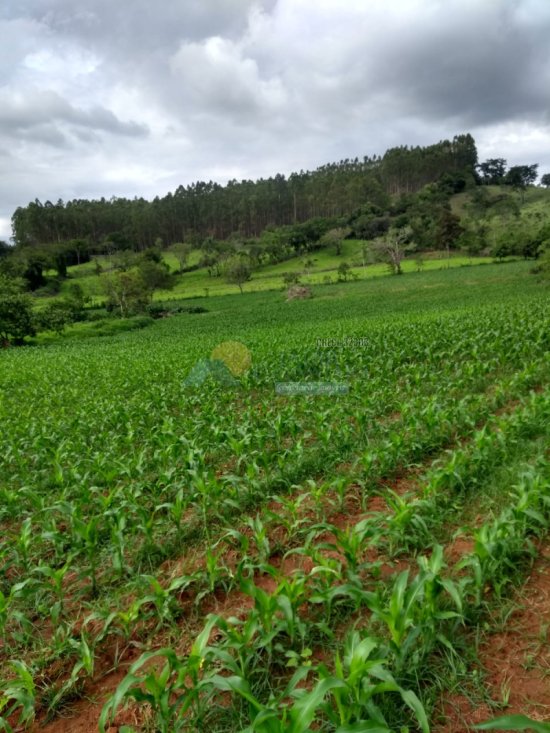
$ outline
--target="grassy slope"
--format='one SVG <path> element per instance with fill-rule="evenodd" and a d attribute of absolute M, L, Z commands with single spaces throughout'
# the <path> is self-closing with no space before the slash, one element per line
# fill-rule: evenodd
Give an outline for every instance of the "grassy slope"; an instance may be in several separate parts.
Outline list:
<path fill-rule="evenodd" d="M 338 257 L 330 251 L 320 251 L 313 255 L 314 266 L 305 275 L 304 257 L 297 257 L 278 264 L 265 266 L 254 273 L 250 282 L 244 285 L 245 291 L 257 291 L 281 289 L 283 285 L 283 274 L 289 272 L 301 273 L 301 282 L 308 284 L 322 283 L 327 276 L 333 281 L 337 281 L 337 268 L 341 262 L 346 262 L 352 266 L 352 271 L 361 279 L 373 278 L 389 274 L 387 266 L 383 263 L 363 266 L 361 260 L 361 241 L 350 241 L 345 243 L 342 255 Z M 196 271 L 186 273 L 179 277 L 174 288 L 169 291 L 157 291 L 153 299 L 162 301 L 196 297 L 208 295 L 223 295 L 239 292 L 237 286 L 226 283 L 223 277 L 210 277 L 204 267 Z M 62 286 L 62 294 L 75 282 L 81 285 L 86 294 L 92 296 L 93 302 L 101 302 L 103 298 L 100 281 L 93 271 L 93 263 L 69 268 L 69 277 Z M 452 257 L 449 261 L 446 257 L 435 256 L 424 259 L 423 270 L 444 269 L 470 264 L 490 263 L 492 259 L 488 257 L 471 259 L 463 256 Z M 405 272 L 413 272 L 419 268 L 413 259 L 404 262 L 403 268 Z M 100 258 L 100 262 L 106 271 L 110 268 L 108 258 Z M 174 264 L 169 255 L 166 260 L 173 270 Z"/>
<path fill-rule="evenodd" d="M 332 248 L 313 253 L 314 266 L 305 275 L 304 257 L 297 257 L 278 264 L 265 266 L 255 272 L 251 281 L 244 286 L 246 291 L 258 291 L 279 289 L 283 287 L 282 275 L 287 272 L 301 273 L 302 282 L 309 284 L 322 283 L 327 276 L 337 280 L 337 267 L 344 261 L 351 265 L 354 273 L 361 279 L 377 277 L 388 273 L 386 264 L 379 264 L 363 266 L 362 251 L 363 242 L 358 239 L 344 242 L 342 255 L 337 256 Z M 222 277 L 210 277 L 205 268 L 186 273 L 179 278 L 173 291 L 160 291 L 155 294 L 155 300 L 172 300 L 187 297 L 205 296 L 208 289 L 209 295 L 221 295 L 238 292 L 236 286 L 227 284 Z M 521 214 L 522 221 L 528 227 L 550 216 L 550 190 L 534 188 L 526 192 Z M 77 282 L 82 286 L 86 294 L 92 296 L 94 302 L 101 302 L 103 298 L 100 282 L 94 270 L 94 262 L 69 268 L 69 279 L 63 284 L 62 293 L 67 289 L 70 283 Z M 473 260 L 459 255 L 447 260 L 443 252 L 424 257 L 423 269 L 438 269 L 476 263 L 492 262 L 491 258 L 477 258 Z M 468 192 L 453 196 L 451 203 L 454 212 L 462 217 L 467 215 Z M 490 223 L 491 230 L 498 232 L 509 223 L 493 218 Z M 173 255 L 166 253 L 165 260 L 173 272 L 179 264 Z M 412 257 L 404 262 L 405 273 L 417 270 L 417 265 Z M 189 264 L 196 264 L 202 254 L 196 250 L 191 253 Z M 105 271 L 110 268 L 109 257 L 97 258 Z M 499 193 L 499 187 L 493 186 L 488 188 L 490 194 L 495 195 Z"/>
<path fill-rule="evenodd" d="M 184 314 L 156 322 L 147 330 L 151 338 L 178 338 L 206 340 L 212 335 L 212 345 L 230 335 L 244 338 L 245 334 L 256 329 L 260 323 L 285 332 L 295 323 L 312 322 L 326 324 L 326 334 L 333 335 L 340 319 L 346 319 L 348 326 L 350 316 L 361 322 L 368 318 L 408 316 L 423 313 L 428 315 L 464 308 L 481 301 L 488 305 L 497 302 L 524 300 L 547 292 L 547 286 L 529 273 L 531 262 L 517 261 L 469 268 L 452 268 L 410 273 L 400 277 L 384 277 L 341 283 L 315 285 L 313 299 L 288 303 L 283 292 L 270 290 L 251 292 L 213 295 L 199 299 L 209 312 L 201 314 Z M 69 327 L 61 338 L 74 340 L 87 335 L 111 335 L 97 332 L 97 324 L 92 322 Z M 60 339 L 47 333 L 47 343 Z M 45 343 L 46 339 L 39 337 L 37 341 Z"/>

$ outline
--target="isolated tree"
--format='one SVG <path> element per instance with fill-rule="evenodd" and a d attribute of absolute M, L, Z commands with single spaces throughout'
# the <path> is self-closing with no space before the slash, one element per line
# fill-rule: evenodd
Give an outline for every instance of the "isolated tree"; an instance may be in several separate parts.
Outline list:
<path fill-rule="evenodd" d="M 132 250 L 126 249 L 117 252 L 111 256 L 111 261 L 114 269 L 121 272 L 125 272 L 132 269 L 136 264 L 138 255 Z"/>
<path fill-rule="evenodd" d="M 549 189 L 550 185 L 550 173 L 546 173 L 541 176 L 541 185 Z"/>
<path fill-rule="evenodd" d="M 514 254 L 515 244 L 514 242 L 506 232 L 496 238 L 494 245 L 491 250 L 491 255 L 501 261 L 506 257 Z"/>
<path fill-rule="evenodd" d="M 145 260 L 153 262 L 158 264 L 162 263 L 162 252 L 161 248 L 157 245 L 158 237 L 154 247 L 150 247 L 146 249 L 142 252 L 141 257 Z"/>
<path fill-rule="evenodd" d="M 227 260 L 225 267 L 225 278 L 227 282 L 238 286 L 242 295 L 243 292 L 243 284 L 251 280 L 252 274 L 252 266 L 249 258 L 242 255 L 236 255 Z"/>
<path fill-rule="evenodd" d="M 483 222 L 471 221 L 467 221 L 464 229 L 458 241 L 458 246 L 467 253 L 470 258 L 479 255 L 486 246 L 487 227 Z"/>
<path fill-rule="evenodd" d="M 149 295 L 150 300 L 154 291 L 160 289 L 171 289 L 174 283 L 173 278 L 170 273 L 167 265 L 163 262 L 158 262 L 148 259 L 143 259 L 138 266 L 138 274 L 142 281 L 144 289 Z"/>
<path fill-rule="evenodd" d="M 406 254 L 406 249 L 409 242 L 412 231 L 409 226 L 399 229 L 395 228 L 391 228 L 386 236 L 377 242 L 375 247 L 382 259 L 386 261 L 395 275 L 402 275 L 402 270 L 401 263 Z"/>
<path fill-rule="evenodd" d="M 56 300 L 48 305 L 36 315 L 37 330 L 42 331 L 53 331 L 59 335 L 62 333 L 66 326 L 75 321 L 75 312 L 72 306 L 68 301 L 62 300 Z"/>
<path fill-rule="evenodd" d="M 108 310 L 117 310 L 121 318 L 125 318 L 135 312 L 144 311 L 150 300 L 150 295 L 144 286 L 143 281 L 138 272 L 119 272 L 115 274 L 102 276 L 102 287 L 107 297 L 107 301 L 106 305 Z"/>
<path fill-rule="evenodd" d="M 515 190 L 520 192 L 523 200 L 526 187 L 535 183 L 538 175 L 538 164 L 534 164 L 532 165 L 524 165 L 511 167 L 505 176 L 504 183 L 511 186 Z"/>
<path fill-rule="evenodd" d="M 315 260 L 311 258 L 306 258 L 303 263 L 304 264 L 305 272 L 306 275 L 309 275 L 311 271 L 315 264 Z"/>
<path fill-rule="evenodd" d="M 342 255 L 343 242 L 351 233 L 351 228 L 347 227 L 337 227 L 339 228 L 334 228 L 325 233 L 321 238 L 320 243 L 324 246 L 334 246 L 335 254 L 338 256 Z"/>
<path fill-rule="evenodd" d="M 183 272 L 184 268 L 186 267 L 191 250 L 190 244 L 179 242 L 171 246 L 170 250 L 174 255 L 177 259 L 179 264 L 179 273 Z"/>
<path fill-rule="evenodd" d="M 421 252 L 418 252 L 415 257 L 414 261 L 418 272 L 422 271 L 424 267 L 425 263 L 424 259 Z"/>
<path fill-rule="evenodd" d="M 57 271 L 57 276 L 61 279 L 65 279 L 67 276 L 67 268 L 70 256 L 70 253 L 68 245 L 64 243 L 56 243 L 53 247 L 49 248 L 50 260 L 49 265 Z"/>
<path fill-rule="evenodd" d="M 33 291 L 43 286 L 46 282 L 44 274 L 44 270 L 49 267 L 48 257 L 46 253 L 40 249 L 33 247 L 25 251 L 22 257 L 24 262 L 23 269 L 23 277 L 27 284 L 29 289 Z"/>
<path fill-rule="evenodd" d="M 22 283 L 0 274 L 0 345 L 6 346 L 13 342 L 21 343 L 26 336 L 31 336 L 35 334 L 35 329 L 30 296 L 22 292 L 23 287 Z"/>
<path fill-rule="evenodd" d="M 82 260 L 89 261 L 89 253 L 90 245 L 88 239 L 78 238 L 70 240 L 69 245 L 70 249 L 76 256 L 77 263 L 76 264 L 80 265 Z"/>
<path fill-rule="evenodd" d="M 65 301 L 69 303 L 76 317 L 78 317 L 86 304 L 90 302 L 90 296 L 85 294 L 82 286 L 78 283 L 71 283 L 68 287 L 66 296 L 65 297 Z"/>
<path fill-rule="evenodd" d="M 351 226 L 353 235 L 358 238 L 370 240 L 383 235 L 388 231 L 390 224 L 390 219 L 387 217 L 376 217 L 371 215 L 363 214 L 353 221 Z"/>

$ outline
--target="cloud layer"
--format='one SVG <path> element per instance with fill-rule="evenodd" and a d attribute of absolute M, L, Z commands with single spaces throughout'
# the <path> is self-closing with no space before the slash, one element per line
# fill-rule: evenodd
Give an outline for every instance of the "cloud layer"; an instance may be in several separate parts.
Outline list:
<path fill-rule="evenodd" d="M 387 147 L 402 144 L 425 144 L 469 130 L 476 138 L 481 157 L 504 156 L 512 163 L 539 163 L 542 171 L 550 171 L 550 3 L 546 0 L 378 0 L 192 0 L 166 0 L 156 6 L 144 0 L 77 2 L 70 0 L 8 0 L 0 12 L 0 239 L 9 236 L 9 219 L 15 208 L 37 198 L 49 200 L 118 195 L 151 197 L 199 179 L 227 180 L 286 173 L 344 158 L 384 152 Z"/>

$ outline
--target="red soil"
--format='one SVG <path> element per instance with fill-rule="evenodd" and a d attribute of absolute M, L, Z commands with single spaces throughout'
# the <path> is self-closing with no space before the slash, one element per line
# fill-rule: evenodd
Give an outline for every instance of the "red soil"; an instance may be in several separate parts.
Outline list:
<path fill-rule="evenodd" d="M 479 652 L 480 659 L 486 673 L 486 685 L 493 702 L 502 704 L 507 695 L 507 705 L 502 705 L 501 712 L 493 713 L 488 705 L 475 706 L 464 696 L 453 696 L 444 703 L 445 724 L 437 729 L 437 733 L 465 733 L 472 730 L 473 725 L 504 714 L 524 714 L 541 721 L 550 721 L 550 546 L 546 544 L 534 566 L 530 576 L 518 596 L 519 607 L 508 619 L 505 630 L 489 633 Z"/>

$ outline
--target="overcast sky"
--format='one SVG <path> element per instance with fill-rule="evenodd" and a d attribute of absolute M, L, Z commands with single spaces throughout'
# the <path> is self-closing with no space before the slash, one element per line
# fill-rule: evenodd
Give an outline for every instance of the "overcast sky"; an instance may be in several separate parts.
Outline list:
<path fill-rule="evenodd" d="M 481 159 L 505 156 L 510 164 L 540 164 L 539 172 L 550 171 L 550 0 L 157 0 L 2 0 L 0 7 L 0 239 L 11 236 L 10 214 L 30 201 L 138 195 L 150 198 L 194 181 L 252 178 L 314 167 L 344 158 L 384 152 L 387 147 L 403 144 L 427 144 L 468 131 L 474 134 Z"/>

